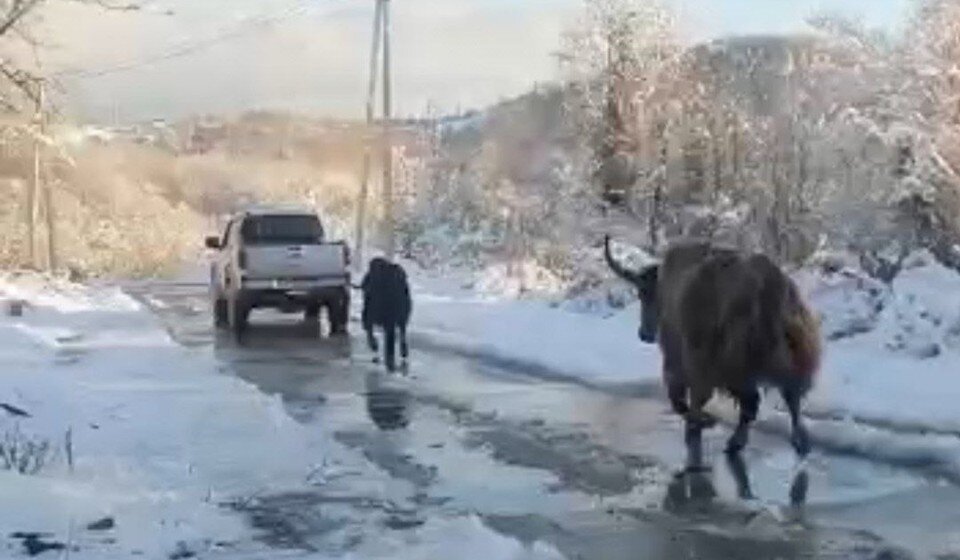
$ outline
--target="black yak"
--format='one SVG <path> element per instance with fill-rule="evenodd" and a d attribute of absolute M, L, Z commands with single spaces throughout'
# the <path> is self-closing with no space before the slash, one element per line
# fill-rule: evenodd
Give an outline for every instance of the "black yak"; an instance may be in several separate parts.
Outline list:
<path fill-rule="evenodd" d="M 702 430 L 714 423 L 702 409 L 717 390 L 724 391 L 736 400 L 740 409 L 739 423 L 727 446 L 727 453 L 736 454 L 747 444 L 750 424 L 755 420 L 760 404 L 760 386 L 773 386 L 781 392 L 790 414 L 792 425 L 791 443 L 800 457 L 809 454 L 809 436 L 800 418 L 800 402 L 811 387 L 820 364 L 821 352 L 819 325 L 803 301 L 796 284 L 766 256 L 719 248 L 706 243 L 687 242 L 668 248 L 661 263 L 638 271 L 629 270 L 612 258 L 609 235 L 604 242 L 605 259 L 612 270 L 638 289 L 642 309 L 640 338 L 647 343 L 659 342 L 663 359 L 663 376 L 673 410 L 686 418 L 686 439 L 692 450 L 699 450 Z"/>
<path fill-rule="evenodd" d="M 392 371 L 396 370 L 395 355 L 396 340 L 399 335 L 401 356 L 405 360 L 408 356 L 406 332 L 412 309 L 412 302 L 406 274 L 402 267 L 378 256 L 370 261 L 368 270 L 360 287 L 363 293 L 362 325 L 366 333 L 369 347 L 374 352 L 378 352 L 378 344 L 374 332 L 374 327 L 379 325 L 384 331 L 385 361 L 388 370 Z"/>

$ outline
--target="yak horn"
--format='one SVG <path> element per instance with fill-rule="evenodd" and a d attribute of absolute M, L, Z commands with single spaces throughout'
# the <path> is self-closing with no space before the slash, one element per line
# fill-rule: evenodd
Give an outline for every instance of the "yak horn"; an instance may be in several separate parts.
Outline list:
<path fill-rule="evenodd" d="M 612 252 L 610 246 L 610 236 L 606 234 L 604 241 L 604 255 L 608 265 L 614 273 L 630 283 L 639 284 L 641 276 L 641 273 L 629 270 L 619 263 L 613 258 Z"/>

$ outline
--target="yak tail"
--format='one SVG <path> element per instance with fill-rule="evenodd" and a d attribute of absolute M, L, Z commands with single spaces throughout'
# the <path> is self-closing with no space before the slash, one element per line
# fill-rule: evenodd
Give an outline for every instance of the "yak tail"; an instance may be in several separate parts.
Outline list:
<path fill-rule="evenodd" d="M 797 292 L 795 287 L 791 286 L 791 294 L 789 306 L 785 318 L 785 334 L 792 359 L 793 373 L 809 382 L 815 377 L 821 365 L 822 353 L 822 346 L 819 322 Z"/>

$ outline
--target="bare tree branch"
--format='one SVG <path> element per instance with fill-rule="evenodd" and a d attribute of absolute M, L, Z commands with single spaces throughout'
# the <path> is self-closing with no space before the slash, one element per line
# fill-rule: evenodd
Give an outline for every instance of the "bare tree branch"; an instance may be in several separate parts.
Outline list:
<path fill-rule="evenodd" d="M 39 93 L 38 86 L 42 78 L 22 69 L 11 66 L 5 61 L 0 60 L 0 74 L 23 93 L 29 100 L 35 103 L 39 101 Z"/>
<path fill-rule="evenodd" d="M 44 1 L 42 0 L 12 0 L 7 9 L 5 14 L 0 21 L 0 37 L 6 34 L 12 28 L 19 23 L 22 19 Z"/>
<path fill-rule="evenodd" d="M 76 3 L 79 3 L 93 5 L 106 10 L 117 11 L 139 11 L 142 7 L 142 3 L 130 2 L 114 2 L 106 0 L 70 0 Z"/>

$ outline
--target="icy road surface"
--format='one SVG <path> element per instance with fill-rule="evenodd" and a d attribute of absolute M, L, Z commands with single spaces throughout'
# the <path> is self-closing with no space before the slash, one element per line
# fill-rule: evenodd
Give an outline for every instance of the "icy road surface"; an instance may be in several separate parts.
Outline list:
<path fill-rule="evenodd" d="M 942 557 L 960 550 L 960 489 L 924 472 L 861 457 L 835 455 L 819 450 L 801 467 L 783 438 L 755 431 L 742 465 L 728 463 L 721 452 L 728 428 L 713 430 L 707 442 L 714 469 L 708 476 L 676 475 L 684 460 L 680 425 L 659 395 L 640 390 L 607 391 L 543 378 L 542 373 L 510 369 L 502 361 L 463 356 L 423 337 L 412 337 L 413 354 L 407 375 L 388 375 L 372 362 L 354 323 L 351 340 L 316 339 L 316 328 L 295 317 L 255 313 L 249 342 L 242 348 L 212 329 L 205 288 L 200 286 L 159 284 L 128 289 L 158 315 L 179 344 L 214 355 L 222 375 L 237 376 L 269 395 L 280 395 L 287 415 L 330 443 L 328 457 L 298 491 L 253 496 L 232 505 L 248 522 L 258 546 L 294 556 L 425 557 L 447 553 L 463 555 L 466 537 L 459 536 L 465 518 L 520 546 L 506 557 L 613 559 L 857 558 Z"/>

